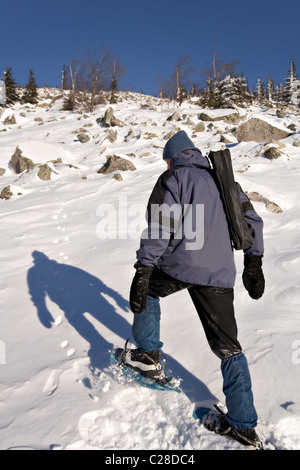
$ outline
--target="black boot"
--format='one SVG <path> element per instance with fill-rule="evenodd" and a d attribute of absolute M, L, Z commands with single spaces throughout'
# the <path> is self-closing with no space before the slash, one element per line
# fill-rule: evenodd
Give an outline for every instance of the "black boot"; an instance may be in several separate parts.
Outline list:
<path fill-rule="evenodd" d="M 122 355 L 122 362 L 134 370 L 138 372 L 142 375 L 156 382 L 163 383 L 165 379 L 165 374 L 162 366 L 159 359 L 162 354 L 157 350 L 149 352 L 146 352 L 139 348 L 135 349 L 127 349 L 126 345 Z"/>
<path fill-rule="evenodd" d="M 205 428 L 216 433 L 233 439 L 244 445 L 248 446 L 252 446 L 259 450 L 263 448 L 262 443 L 256 432 L 254 428 L 249 429 L 233 428 L 228 422 L 225 414 L 216 406 L 216 411 L 214 410 L 209 411 L 204 424 Z"/>

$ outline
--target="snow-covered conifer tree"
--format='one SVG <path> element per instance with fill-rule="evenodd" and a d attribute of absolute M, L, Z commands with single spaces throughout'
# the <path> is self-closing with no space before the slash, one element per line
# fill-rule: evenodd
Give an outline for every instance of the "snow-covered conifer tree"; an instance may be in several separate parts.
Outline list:
<path fill-rule="evenodd" d="M 256 90 L 255 94 L 258 101 L 259 102 L 261 103 L 264 97 L 264 84 L 260 77 L 258 77 L 256 88 Z"/>
<path fill-rule="evenodd" d="M 293 58 L 291 58 L 290 63 L 288 74 L 288 75 L 285 80 L 286 84 L 284 88 L 283 98 L 286 104 L 287 104 L 291 103 L 291 99 L 293 91 L 293 85 L 294 81 L 298 79 L 297 75 L 296 74 L 296 67 Z"/>
<path fill-rule="evenodd" d="M 38 97 L 37 89 L 37 85 L 35 80 L 34 73 L 32 69 L 30 69 L 29 72 L 29 77 L 27 85 L 26 85 L 24 93 L 22 98 L 26 103 L 35 104 L 37 103 L 37 95 Z"/>
<path fill-rule="evenodd" d="M 274 97 L 274 81 L 273 81 L 270 73 L 268 73 L 266 89 L 266 97 L 268 101 L 272 101 Z"/>
<path fill-rule="evenodd" d="M 6 102 L 9 104 L 13 103 L 16 101 L 20 100 L 20 98 L 17 91 L 17 85 L 13 77 L 12 72 L 12 67 L 10 67 L 5 70 L 3 78 L 5 84 L 6 98 Z"/>
<path fill-rule="evenodd" d="M 5 105 L 6 101 L 6 98 L 5 85 L 4 81 L 0 80 L 0 105 Z"/>

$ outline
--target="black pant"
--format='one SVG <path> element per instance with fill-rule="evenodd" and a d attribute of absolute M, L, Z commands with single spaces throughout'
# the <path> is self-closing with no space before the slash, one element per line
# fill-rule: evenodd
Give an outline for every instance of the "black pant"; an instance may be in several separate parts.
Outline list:
<path fill-rule="evenodd" d="M 207 339 L 211 349 L 220 359 L 224 359 L 241 352 L 242 350 L 241 346 L 237 339 L 237 327 L 234 312 L 234 307 L 233 303 L 234 297 L 234 293 L 232 288 L 226 288 L 214 287 L 190 284 L 175 279 L 157 268 L 155 268 L 150 279 L 148 295 L 152 297 L 164 297 L 187 288 L 203 326 Z"/>

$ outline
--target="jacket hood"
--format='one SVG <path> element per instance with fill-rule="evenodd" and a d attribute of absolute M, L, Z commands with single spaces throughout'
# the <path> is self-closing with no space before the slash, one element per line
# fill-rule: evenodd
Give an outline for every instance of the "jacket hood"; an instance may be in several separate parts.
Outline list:
<path fill-rule="evenodd" d="M 177 152 L 170 161 L 171 168 L 178 166 L 200 168 L 210 168 L 209 162 L 207 158 L 203 156 L 200 150 L 196 148 L 189 148 L 182 151 Z"/>
<path fill-rule="evenodd" d="M 195 148 L 194 144 L 188 136 L 186 132 L 181 130 L 182 131 L 179 131 L 170 138 L 167 142 L 164 148 L 163 153 L 163 158 L 164 160 L 169 159 L 171 159 L 179 152 L 189 148 Z"/>

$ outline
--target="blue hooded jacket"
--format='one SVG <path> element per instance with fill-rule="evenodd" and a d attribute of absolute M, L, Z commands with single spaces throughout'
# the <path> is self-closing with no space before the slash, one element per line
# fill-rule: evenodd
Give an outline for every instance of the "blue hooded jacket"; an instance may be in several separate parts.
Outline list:
<path fill-rule="evenodd" d="M 209 162 L 193 144 L 189 147 L 178 151 L 179 146 L 166 144 L 164 155 L 165 160 L 169 155 L 171 168 L 163 173 L 159 178 L 148 201 L 148 226 L 142 235 L 140 247 L 137 253 L 137 260 L 139 264 L 150 266 L 156 266 L 173 277 L 184 282 L 200 285 L 230 288 L 234 286 L 236 272 L 233 251 L 226 218 L 218 189 L 209 171 Z M 252 255 L 259 255 L 263 254 L 262 220 L 253 209 L 250 202 L 250 208 L 244 214 L 255 242 L 245 253 Z M 238 185 L 242 203 L 249 201 Z M 176 153 L 166 153 L 166 147 L 175 149 Z M 177 144 L 176 139 L 177 133 L 172 139 Z M 189 144 L 185 137 L 184 144 Z"/>

